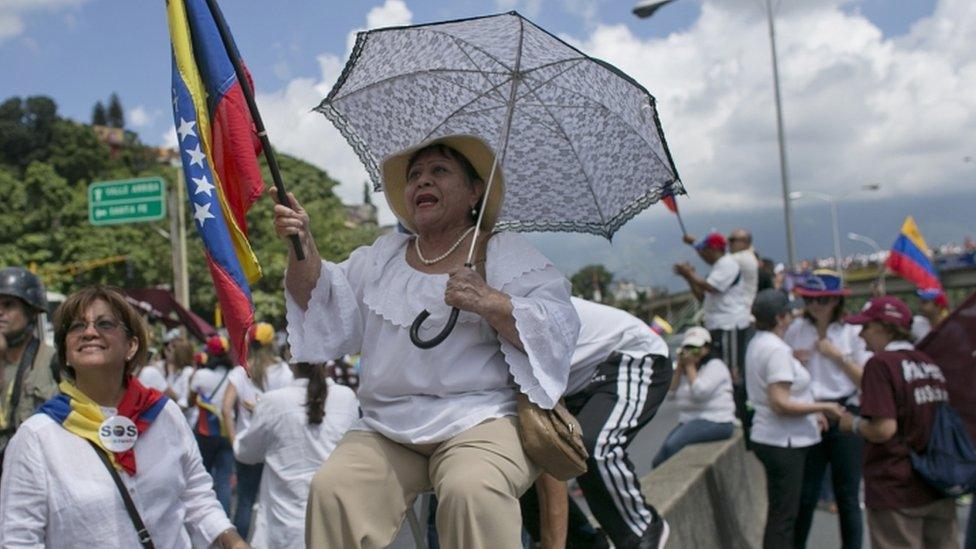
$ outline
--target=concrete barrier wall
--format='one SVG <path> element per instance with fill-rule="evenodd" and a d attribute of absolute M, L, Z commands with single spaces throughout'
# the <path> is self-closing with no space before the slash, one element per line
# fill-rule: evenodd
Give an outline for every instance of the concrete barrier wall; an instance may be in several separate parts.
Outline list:
<path fill-rule="evenodd" d="M 669 522 L 671 534 L 667 547 L 671 548 L 720 549 L 761 547 L 767 507 L 765 474 L 761 464 L 753 454 L 745 449 L 741 430 L 737 429 L 731 439 L 712 443 L 689 445 L 659 467 L 641 479 L 644 496 Z"/>

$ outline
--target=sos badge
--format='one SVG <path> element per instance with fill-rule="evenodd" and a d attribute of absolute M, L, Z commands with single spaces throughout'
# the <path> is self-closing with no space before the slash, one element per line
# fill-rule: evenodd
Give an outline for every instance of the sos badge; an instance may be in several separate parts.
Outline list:
<path fill-rule="evenodd" d="M 136 426 L 132 420 L 124 416 L 113 416 L 103 421 L 99 428 L 98 433 L 99 438 L 104 448 L 112 452 L 123 452 L 131 449 L 134 445 L 137 439 L 138 433 Z"/>

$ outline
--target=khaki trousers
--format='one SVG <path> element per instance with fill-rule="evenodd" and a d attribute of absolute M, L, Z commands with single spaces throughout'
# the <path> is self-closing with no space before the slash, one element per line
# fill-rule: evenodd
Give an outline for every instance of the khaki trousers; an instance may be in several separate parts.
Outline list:
<path fill-rule="evenodd" d="M 947 498 L 923 506 L 901 509 L 867 509 L 867 519 L 872 549 L 947 549 L 959 547 L 956 525 L 955 499 Z"/>
<path fill-rule="evenodd" d="M 306 519 L 306 543 L 308 548 L 384 548 L 392 542 L 409 506 L 418 494 L 433 490 L 438 498 L 436 523 L 441 547 L 446 549 L 519 548 L 522 521 L 518 499 L 532 484 L 540 472 L 523 451 L 518 435 L 515 417 L 488 420 L 441 443 L 422 445 L 399 444 L 375 432 L 349 431 L 313 478 L 310 488 Z"/>

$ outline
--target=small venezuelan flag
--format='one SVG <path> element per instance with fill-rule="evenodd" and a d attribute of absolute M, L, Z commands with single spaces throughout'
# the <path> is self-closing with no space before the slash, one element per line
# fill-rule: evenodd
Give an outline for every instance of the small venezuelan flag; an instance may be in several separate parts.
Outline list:
<path fill-rule="evenodd" d="M 257 159 L 261 148 L 243 92 L 206 0 L 167 0 L 168 21 L 172 45 L 172 97 L 174 117 L 186 184 L 196 226 L 205 247 L 206 258 L 231 342 L 240 364 L 246 364 L 247 343 L 246 336 L 253 322 L 254 312 L 249 285 L 260 278 L 261 270 L 247 238 L 246 212 L 265 189 Z"/>
<path fill-rule="evenodd" d="M 936 290 L 943 292 L 942 284 L 930 259 L 932 254 L 921 234 L 913 217 L 907 216 L 903 224 L 900 233 L 893 245 L 886 263 L 886 267 L 896 274 L 911 282 L 917 287 L 924 290 Z"/>
<path fill-rule="evenodd" d="M 666 320 L 659 316 L 655 315 L 652 320 L 650 325 L 650 329 L 655 333 L 660 336 L 673 334 L 673 327 Z"/>
<path fill-rule="evenodd" d="M 198 394 L 197 405 L 199 409 L 199 413 L 195 432 L 203 436 L 227 436 L 227 431 L 220 412 L 215 404 L 208 398 Z"/>

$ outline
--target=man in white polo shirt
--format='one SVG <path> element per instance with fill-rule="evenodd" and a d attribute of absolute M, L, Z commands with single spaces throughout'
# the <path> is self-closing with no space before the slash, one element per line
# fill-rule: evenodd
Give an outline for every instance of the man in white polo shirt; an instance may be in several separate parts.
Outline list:
<path fill-rule="evenodd" d="M 726 253 L 726 238 L 718 232 L 711 232 L 693 245 L 702 260 L 712 267 L 706 278 L 702 278 L 688 262 L 674 264 L 674 272 L 686 280 L 693 294 L 702 304 L 704 326 L 711 334 L 715 350 L 729 367 L 732 375 L 737 414 L 747 429 L 748 421 L 746 414 L 746 399 L 744 387 L 745 371 L 745 350 L 752 333 L 750 326 L 752 318 L 750 312 L 755 293 L 744 283 L 740 266 L 733 256 Z"/>

